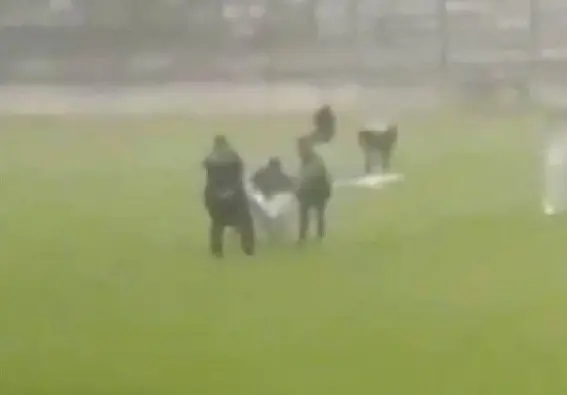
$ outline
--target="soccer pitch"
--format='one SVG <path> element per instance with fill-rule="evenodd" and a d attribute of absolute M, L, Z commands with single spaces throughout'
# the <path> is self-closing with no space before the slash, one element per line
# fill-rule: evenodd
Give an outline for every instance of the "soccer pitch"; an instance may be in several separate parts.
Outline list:
<path fill-rule="evenodd" d="M 0 118 L 0 313 L 0 394 L 115 395 L 169 394 L 284 395 L 510 395 L 567 393 L 567 221 L 541 215 L 537 120 L 532 117 L 485 118 L 447 113 L 410 117 L 400 122 L 401 140 L 393 168 L 406 176 L 406 182 L 378 191 L 348 189 L 334 193 L 327 241 L 298 250 L 291 246 L 259 246 L 258 255 L 250 259 L 240 254 L 234 235 L 227 235 L 227 257 L 221 262 L 208 258 L 207 223 L 201 200 L 202 172 L 200 165 L 214 133 L 225 132 L 252 167 L 273 153 L 292 156 L 295 137 L 306 128 L 308 116 L 190 120 L 181 118 L 108 119 L 31 117 Z M 342 118 L 334 160 L 337 167 L 361 168 L 351 120 Z"/>

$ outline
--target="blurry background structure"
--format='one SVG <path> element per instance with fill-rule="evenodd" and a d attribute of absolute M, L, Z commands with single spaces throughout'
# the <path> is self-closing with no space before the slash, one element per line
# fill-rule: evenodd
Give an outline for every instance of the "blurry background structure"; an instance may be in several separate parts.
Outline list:
<path fill-rule="evenodd" d="M 0 5 L 0 84 L 79 84 L 122 85 L 203 81 L 258 82 L 299 81 L 320 84 L 352 83 L 366 86 L 431 82 L 455 82 L 497 79 L 513 79 L 517 81 L 551 80 L 558 84 L 567 80 L 567 4 L 561 0 L 1 0 Z"/>

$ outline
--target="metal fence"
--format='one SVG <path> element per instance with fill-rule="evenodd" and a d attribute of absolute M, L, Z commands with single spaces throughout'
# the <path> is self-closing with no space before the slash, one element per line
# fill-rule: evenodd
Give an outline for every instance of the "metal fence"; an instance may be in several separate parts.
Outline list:
<path fill-rule="evenodd" d="M 561 0 L 1 0 L 0 5 L 0 84 L 142 84 L 184 81 L 261 81 L 302 80 L 322 83 L 347 82 L 367 84 L 403 84 L 434 80 L 446 80 L 485 71 L 534 79 L 543 78 L 563 79 L 567 56 L 567 4 Z"/>

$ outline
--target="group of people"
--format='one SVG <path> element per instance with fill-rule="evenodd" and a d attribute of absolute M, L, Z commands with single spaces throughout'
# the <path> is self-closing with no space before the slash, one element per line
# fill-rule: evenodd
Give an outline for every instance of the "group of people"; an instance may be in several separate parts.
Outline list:
<path fill-rule="evenodd" d="M 247 181 L 242 159 L 223 135 L 215 136 L 212 150 L 204 162 L 207 177 L 205 191 L 205 204 L 211 220 L 210 235 L 210 252 L 217 257 L 223 257 L 223 238 L 225 227 L 235 228 L 240 236 L 242 249 L 246 255 L 253 255 L 255 251 L 255 222 L 261 222 L 271 235 L 279 235 L 283 230 L 280 216 L 282 207 L 289 207 L 290 199 L 297 202 L 299 217 L 299 227 L 298 244 L 304 243 L 307 237 L 311 214 L 315 213 L 318 239 L 324 239 L 326 231 L 326 209 L 332 194 L 332 181 L 323 158 L 317 152 L 316 147 L 328 143 L 334 138 L 336 131 L 336 116 L 329 104 L 318 108 L 313 117 L 314 126 L 312 132 L 299 138 L 297 142 L 297 150 L 300 161 L 300 171 L 298 177 L 292 177 L 285 172 L 279 158 L 273 157 Z M 358 142 L 363 158 L 364 174 L 372 174 L 379 164 L 382 171 L 387 172 L 390 168 L 392 154 L 398 139 L 398 129 L 396 124 L 373 124 L 362 127 L 358 132 Z M 276 207 L 275 213 L 270 212 L 270 207 Z"/>
<path fill-rule="evenodd" d="M 271 158 L 266 166 L 260 169 L 252 176 L 250 183 L 255 190 L 259 192 L 264 199 L 269 200 L 281 195 L 295 196 L 299 207 L 299 232 L 298 243 L 302 244 L 306 240 L 312 211 L 316 216 L 318 239 L 324 239 L 326 231 L 326 208 L 332 193 L 332 181 L 323 158 L 316 152 L 315 145 L 331 142 L 335 132 L 336 122 L 335 115 L 330 106 L 323 106 L 314 115 L 314 130 L 309 134 L 300 138 L 297 143 L 297 150 L 300 161 L 300 171 L 298 177 L 292 177 L 285 173 L 278 157 Z M 255 228 L 253 210 L 263 210 L 256 204 L 251 204 L 244 167 L 243 160 L 231 145 L 225 136 L 219 135 L 214 138 L 212 152 L 204 159 L 204 167 L 206 171 L 206 181 L 204 197 L 206 207 L 211 221 L 210 232 L 210 252 L 217 258 L 223 257 L 224 232 L 227 227 L 235 228 L 239 235 L 243 252 L 248 255 L 255 254 Z M 278 222 L 265 224 L 270 226 Z"/>

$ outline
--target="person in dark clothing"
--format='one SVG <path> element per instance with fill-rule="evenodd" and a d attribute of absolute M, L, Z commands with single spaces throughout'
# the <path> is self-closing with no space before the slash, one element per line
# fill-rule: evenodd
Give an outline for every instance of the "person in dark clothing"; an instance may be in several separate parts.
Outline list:
<path fill-rule="evenodd" d="M 381 167 L 382 172 L 389 172 L 391 165 L 391 160 L 393 152 L 397 144 L 398 138 L 398 128 L 395 124 L 376 127 L 368 127 L 364 128 L 358 132 L 358 142 L 363 154 L 364 160 L 364 172 L 371 175 L 378 163 Z"/>
<path fill-rule="evenodd" d="M 267 165 L 259 169 L 253 176 L 251 180 L 251 184 L 253 191 L 249 197 L 254 218 L 258 221 L 267 232 L 272 240 L 281 240 L 288 226 L 288 215 L 293 202 L 294 183 L 291 177 L 284 172 L 280 159 L 275 156 L 269 160 Z"/>
<path fill-rule="evenodd" d="M 328 143 L 332 140 L 335 135 L 336 131 L 336 117 L 333 110 L 330 105 L 323 105 L 314 113 L 313 118 L 314 130 L 311 135 L 312 142 L 318 144 L 323 144 Z"/>
<path fill-rule="evenodd" d="M 283 171 L 282 165 L 280 159 L 276 157 L 272 157 L 268 162 L 268 164 L 257 171 L 252 178 L 252 183 L 255 188 L 262 193 L 262 195 L 268 199 L 279 193 L 287 193 L 293 190 L 293 182 L 290 176 Z"/>
<path fill-rule="evenodd" d="M 255 237 L 253 223 L 245 190 L 243 178 L 244 167 L 241 158 L 228 142 L 224 136 L 215 136 L 212 152 L 205 159 L 203 164 L 206 171 L 206 183 L 204 196 L 206 208 L 211 219 L 210 236 L 210 245 L 211 253 L 217 257 L 223 257 L 223 247 L 224 231 L 226 227 L 233 227 L 237 229 L 241 238 L 241 245 L 245 254 L 253 256 L 255 247 Z"/>
<path fill-rule="evenodd" d="M 301 138 L 298 142 L 298 147 L 301 165 L 299 180 L 299 184 L 296 193 L 299 204 L 299 242 L 303 243 L 306 239 L 310 221 L 310 213 L 315 210 L 317 221 L 317 234 L 320 240 L 326 236 L 326 208 L 332 193 L 332 184 L 330 176 L 327 171 L 326 166 L 321 156 L 316 153 L 309 139 Z"/>

